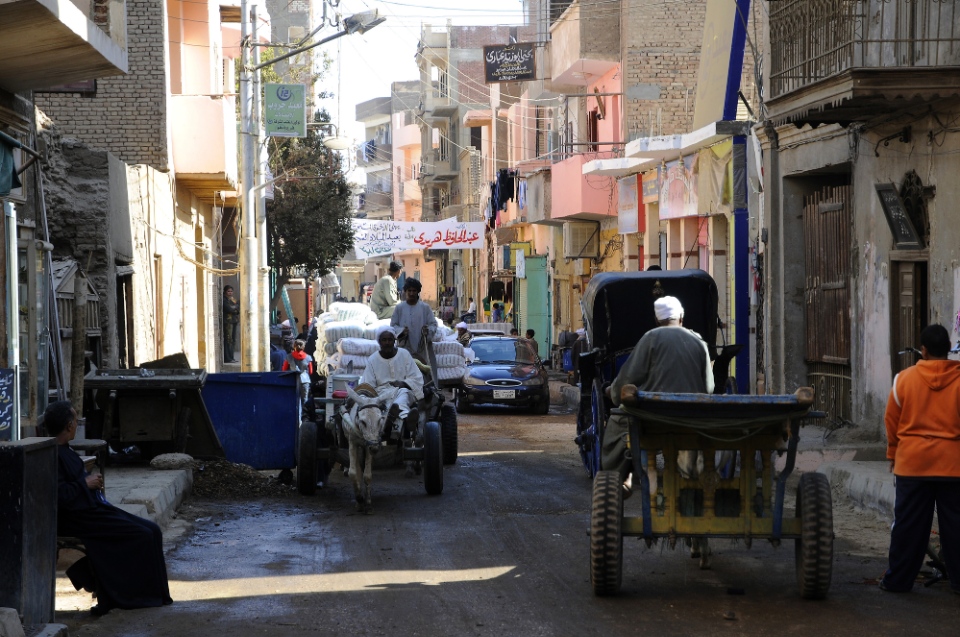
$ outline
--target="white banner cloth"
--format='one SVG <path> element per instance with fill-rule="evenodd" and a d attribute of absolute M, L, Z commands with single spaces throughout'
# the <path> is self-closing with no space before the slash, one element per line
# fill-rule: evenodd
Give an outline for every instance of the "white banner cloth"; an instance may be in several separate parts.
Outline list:
<path fill-rule="evenodd" d="M 429 250 L 482 249 L 484 245 L 485 222 L 459 222 L 454 219 L 438 222 L 405 222 L 356 219 L 352 221 L 354 232 L 354 252 L 359 259 L 365 259 L 407 250 Z"/>

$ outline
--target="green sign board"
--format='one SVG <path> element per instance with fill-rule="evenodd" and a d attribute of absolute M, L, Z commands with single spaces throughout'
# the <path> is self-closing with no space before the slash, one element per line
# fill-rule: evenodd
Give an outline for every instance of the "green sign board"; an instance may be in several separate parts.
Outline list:
<path fill-rule="evenodd" d="M 306 137 L 306 86 L 302 84 L 269 84 L 265 85 L 265 128 L 266 136 L 283 137 Z"/>

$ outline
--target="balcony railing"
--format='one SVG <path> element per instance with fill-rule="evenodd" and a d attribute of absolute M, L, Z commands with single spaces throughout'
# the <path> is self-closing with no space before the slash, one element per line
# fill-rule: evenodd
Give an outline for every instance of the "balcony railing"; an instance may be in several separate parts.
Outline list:
<path fill-rule="evenodd" d="M 771 75 L 771 97 L 775 98 L 809 86 L 848 70 L 856 68 L 929 68 L 960 65 L 960 23 L 957 5 L 951 0 L 785 0 L 770 4 Z"/>

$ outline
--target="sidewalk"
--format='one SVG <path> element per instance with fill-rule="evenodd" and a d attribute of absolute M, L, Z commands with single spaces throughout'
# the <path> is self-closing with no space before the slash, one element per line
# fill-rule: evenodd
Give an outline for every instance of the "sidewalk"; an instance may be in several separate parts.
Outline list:
<path fill-rule="evenodd" d="M 111 465 L 106 468 L 104 478 L 106 499 L 114 505 L 135 515 L 152 520 L 163 528 L 170 522 L 176 510 L 193 486 L 193 474 L 191 469 L 163 470 L 152 469 L 148 466 L 121 466 Z"/>

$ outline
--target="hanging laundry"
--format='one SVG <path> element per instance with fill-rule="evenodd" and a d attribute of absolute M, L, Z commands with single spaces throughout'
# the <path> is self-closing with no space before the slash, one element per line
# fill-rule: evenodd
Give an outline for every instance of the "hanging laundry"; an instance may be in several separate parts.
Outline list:
<path fill-rule="evenodd" d="M 527 182 L 524 180 L 519 180 L 517 199 L 518 207 L 521 211 L 526 209 L 526 204 Z"/>

